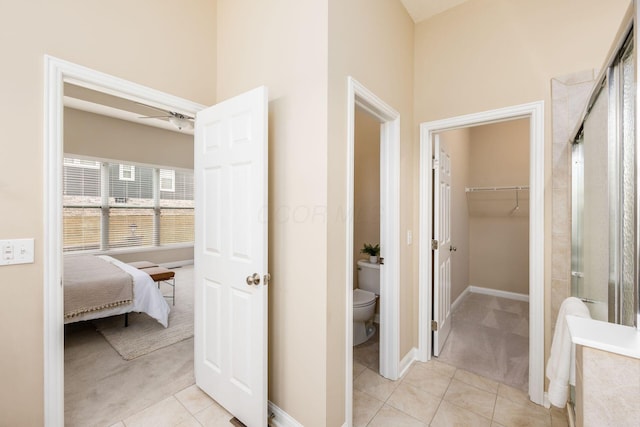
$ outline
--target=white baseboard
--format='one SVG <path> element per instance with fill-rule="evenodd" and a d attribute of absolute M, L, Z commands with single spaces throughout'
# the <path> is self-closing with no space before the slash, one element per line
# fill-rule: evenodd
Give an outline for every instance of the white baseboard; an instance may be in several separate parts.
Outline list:
<path fill-rule="evenodd" d="M 457 307 L 468 293 L 470 292 L 470 286 L 464 289 L 464 290 L 455 300 L 452 304 L 451 307 L 451 311 L 455 310 Z"/>
<path fill-rule="evenodd" d="M 268 411 L 270 415 L 269 423 L 268 425 L 272 427 L 303 427 L 302 425 L 287 413 L 269 400 L 268 405 Z"/>
<path fill-rule="evenodd" d="M 416 359 L 417 361 L 417 356 L 418 350 L 414 347 L 404 356 L 400 363 L 399 370 L 399 378 L 402 378 L 411 366 Z"/>
<path fill-rule="evenodd" d="M 521 301 L 529 302 L 529 295 L 505 291 L 486 288 L 482 287 L 474 286 L 469 286 L 464 292 L 469 292 L 489 295 L 504 298 Z M 458 300 L 456 298 L 456 303 Z"/>

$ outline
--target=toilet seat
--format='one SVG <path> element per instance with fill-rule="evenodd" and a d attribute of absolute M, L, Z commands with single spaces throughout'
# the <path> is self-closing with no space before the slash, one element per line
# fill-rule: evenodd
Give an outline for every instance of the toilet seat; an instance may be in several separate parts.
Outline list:
<path fill-rule="evenodd" d="M 357 288 L 353 290 L 353 307 L 361 307 L 370 305 L 376 301 L 376 294 L 365 290 Z"/>

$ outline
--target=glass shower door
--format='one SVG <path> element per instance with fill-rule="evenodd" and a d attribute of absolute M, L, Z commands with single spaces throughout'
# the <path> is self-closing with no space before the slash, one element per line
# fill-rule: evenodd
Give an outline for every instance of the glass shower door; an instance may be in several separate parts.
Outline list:
<path fill-rule="evenodd" d="M 589 308 L 592 318 L 631 326 L 635 324 L 638 311 L 638 278 L 637 161 L 635 133 L 635 57 L 632 39 L 630 35 L 618 52 L 591 101 L 572 148 L 572 295 L 581 298 Z"/>
<path fill-rule="evenodd" d="M 584 123 L 582 132 L 573 148 L 573 190 L 572 295 L 581 298 L 589 308 L 592 318 L 608 322 L 608 293 L 610 254 L 609 220 L 608 155 L 608 98 L 606 90 L 601 90 Z"/>

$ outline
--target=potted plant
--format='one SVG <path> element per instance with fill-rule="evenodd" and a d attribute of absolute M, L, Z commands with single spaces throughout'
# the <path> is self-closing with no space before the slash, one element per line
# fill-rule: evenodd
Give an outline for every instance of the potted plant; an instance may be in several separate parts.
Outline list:
<path fill-rule="evenodd" d="M 376 244 L 375 246 L 371 244 L 365 243 L 363 249 L 361 249 L 361 253 L 365 253 L 369 255 L 369 262 L 375 264 L 377 263 L 379 254 L 380 254 L 380 249 L 379 244 Z"/>

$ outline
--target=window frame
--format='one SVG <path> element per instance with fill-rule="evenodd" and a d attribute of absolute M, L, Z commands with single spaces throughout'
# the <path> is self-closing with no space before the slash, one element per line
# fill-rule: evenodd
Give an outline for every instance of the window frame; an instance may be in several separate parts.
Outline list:
<path fill-rule="evenodd" d="M 87 253 L 116 253 L 146 252 L 160 249 L 188 247 L 193 247 L 194 240 L 182 242 L 161 244 L 163 232 L 160 219 L 163 209 L 169 209 L 190 210 L 195 222 L 195 211 L 194 198 L 188 198 L 178 199 L 182 201 L 192 202 L 191 206 L 161 206 L 162 192 L 176 193 L 176 172 L 185 173 L 193 175 L 195 171 L 191 169 L 161 165 L 133 163 L 101 158 L 64 153 L 63 158 L 63 166 L 96 169 L 101 169 L 100 195 L 102 200 L 101 205 L 94 206 L 101 210 L 100 229 L 100 243 L 99 248 L 91 249 L 69 250 L 63 243 L 63 252 L 72 254 Z M 135 167 L 148 168 L 153 169 L 153 196 L 154 202 L 153 206 L 141 207 L 139 209 L 151 209 L 154 213 L 154 222 L 152 240 L 152 244 L 116 247 L 109 239 L 110 233 L 109 227 L 110 215 L 113 209 L 124 208 L 118 203 L 112 203 L 110 191 L 109 168 L 118 165 L 118 180 L 135 182 Z M 166 178 L 171 178 L 172 190 L 161 188 L 161 173 Z M 122 166 L 129 167 L 134 179 L 122 178 Z M 63 208 L 75 208 L 79 205 L 72 203 L 65 203 L 64 197 L 68 195 L 63 193 Z M 195 197 L 195 192 L 191 189 L 191 195 Z M 182 196 L 187 198 L 189 191 Z M 189 233 L 188 227 L 184 232 Z M 90 162 L 95 162 L 96 167 Z"/>

